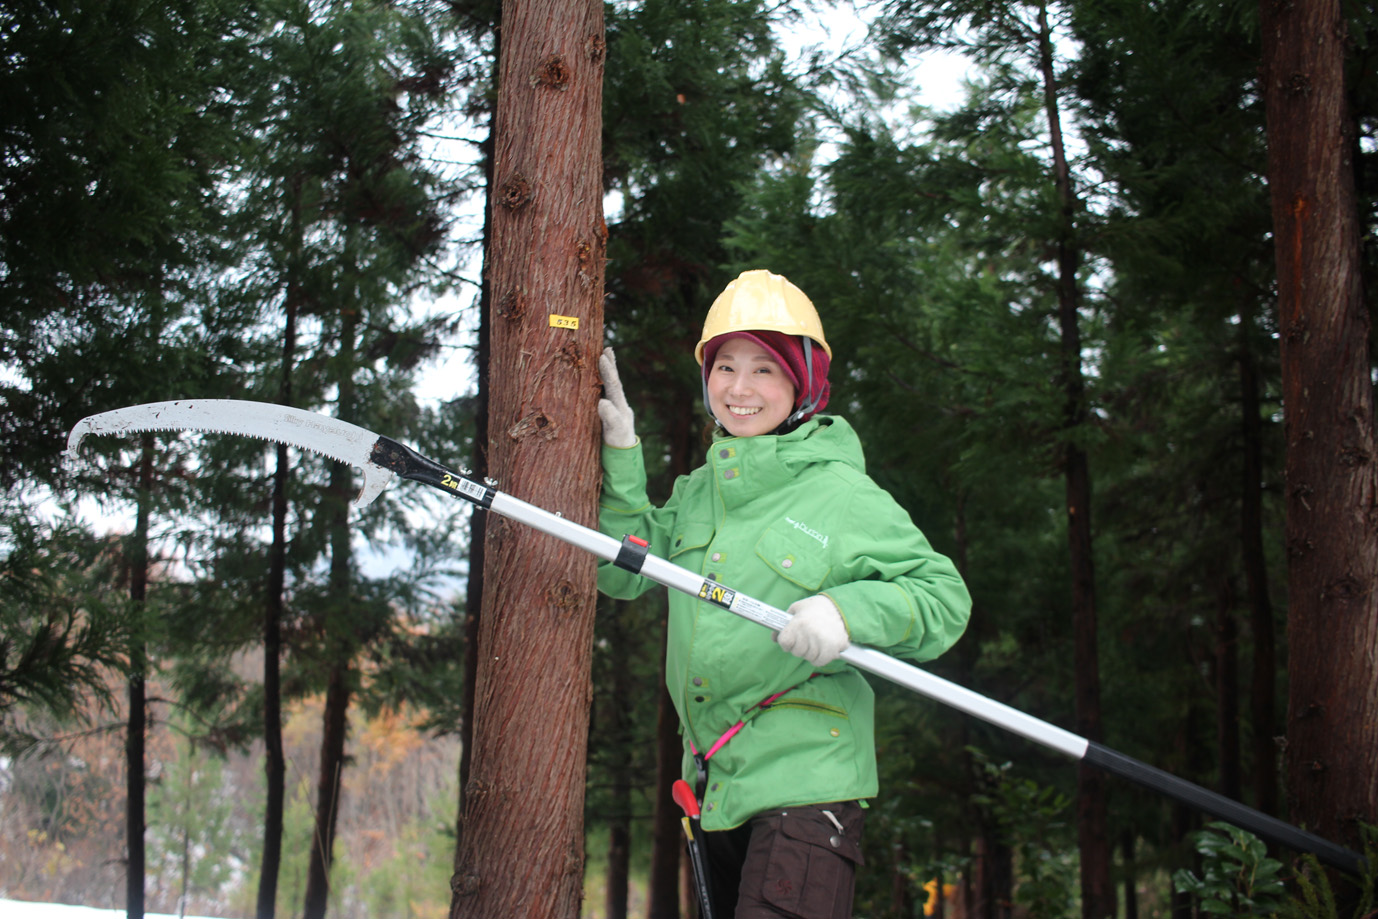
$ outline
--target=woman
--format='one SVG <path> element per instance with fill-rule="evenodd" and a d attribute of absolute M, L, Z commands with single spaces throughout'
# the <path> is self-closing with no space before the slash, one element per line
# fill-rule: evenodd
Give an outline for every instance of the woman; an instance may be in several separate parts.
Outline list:
<path fill-rule="evenodd" d="M 646 539 L 652 553 L 791 613 L 792 620 L 778 635 L 711 604 L 671 591 L 666 682 L 680 718 L 686 780 L 698 788 L 715 919 L 787 916 L 822 919 L 849 917 L 866 800 L 877 795 L 872 692 L 863 675 L 837 657 L 854 641 L 920 663 L 947 651 L 966 628 L 970 595 L 950 560 L 934 551 L 903 509 L 865 473 L 861 444 L 845 419 L 825 414 L 831 353 L 815 308 L 803 292 L 781 276 L 754 269 L 731 282 L 710 308 L 695 354 L 701 365 L 705 404 L 718 427 L 703 466 L 676 481 L 670 499 L 659 509 L 648 501 L 641 449 L 610 349 L 599 359 L 606 394 L 599 407 L 604 443 L 600 529 L 610 536 Z M 599 589 L 613 597 L 634 598 L 654 583 L 608 563 L 599 570 Z"/>

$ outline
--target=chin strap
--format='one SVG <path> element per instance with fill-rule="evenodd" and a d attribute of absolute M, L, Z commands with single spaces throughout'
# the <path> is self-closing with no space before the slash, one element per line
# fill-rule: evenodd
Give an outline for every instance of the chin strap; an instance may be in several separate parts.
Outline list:
<path fill-rule="evenodd" d="M 701 372 L 702 382 L 702 393 L 703 403 L 705 410 L 714 423 L 717 428 L 723 428 L 722 421 L 716 417 L 711 407 L 707 383 L 708 370 Z"/>
<path fill-rule="evenodd" d="M 814 389 L 812 350 L 812 340 L 807 336 L 799 336 L 801 340 L 806 370 L 806 385 L 808 389 L 808 394 L 803 404 L 785 420 L 783 427 L 795 424 L 816 410 L 821 398 L 821 393 L 815 394 Z"/>

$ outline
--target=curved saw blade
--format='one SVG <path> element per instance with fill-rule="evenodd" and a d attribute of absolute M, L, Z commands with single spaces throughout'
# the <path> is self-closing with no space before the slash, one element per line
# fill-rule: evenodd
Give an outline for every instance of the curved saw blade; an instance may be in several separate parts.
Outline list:
<path fill-rule="evenodd" d="M 67 455 L 74 459 L 81 440 L 88 435 L 124 435 L 142 432 L 181 430 L 249 436 L 310 451 L 357 467 L 363 475 L 363 487 L 353 502 L 358 506 L 368 505 L 389 483 L 394 473 L 371 461 L 370 454 L 380 435 L 356 425 L 321 414 L 276 404 L 241 400 L 206 399 L 172 401 L 135 405 L 88 416 L 76 424 L 69 435 Z"/>

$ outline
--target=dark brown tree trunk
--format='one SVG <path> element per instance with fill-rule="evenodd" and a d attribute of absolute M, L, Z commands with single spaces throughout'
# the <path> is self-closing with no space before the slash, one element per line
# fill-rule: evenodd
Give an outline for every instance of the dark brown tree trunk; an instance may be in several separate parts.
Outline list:
<path fill-rule="evenodd" d="M 1241 801 L 1241 751 L 1239 725 L 1240 712 L 1238 686 L 1238 629 L 1235 617 L 1235 593 L 1231 584 L 1227 567 L 1222 563 L 1218 593 L 1215 658 L 1217 747 L 1218 761 L 1218 789 L 1224 796 Z"/>
<path fill-rule="evenodd" d="M 331 667 L 325 702 L 324 725 L 317 789 L 317 804 L 310 853 L 303 916 L 307 919 L 322 919 L 326 913 L 329 897 L 329 876 L 333 860 L 333 846 L 343 785 L 342 777 L 347 729 L 347 715 L 350 698 L 348 662 L 340 661 Z"/>
<path fill-rule="evenodd" d="M 966 805 L 969 815 L 968 825 L 975 828 L 974 859 L 970 881 L 964 888 L 964 899 L 970 916 L 980 919 L 1008 919 L 1012 913 L 1014 876 L 1012 851 L 1005 829 L 991 807 L 976 803 L 988 798 L 989 789 L 982 787 L 984 779 L 979 762 L 969 754 L 965 757 L 967 764 L 967 780 Z M 973 608 L 968 632 L 955 648 L 953 659 L 957 668 L 954 679 L 959 685 L 971 686 L 975 685 L 975 672 L 983 647 L 989 639 L 992 619 Z M 966 518 L 966 492 L 956 487 L 955 541 L 954 564 L 965 577 L 969 569 L 969 542 Z M 970 750 L 970 719 L 962 719 L 959 730 L 959 750 Z"/>
<path fill-rule="evenodd" d="M 585 525 L 595 525 L 599 482 L 596 417 L 606 231 L 601 214 L 601 104 L 604 49 L 602 4 L 591 0 L 510 0 L 504 3 L 495 136 L 490 280 L 493 298 L 489 426 L 489 469 L 505 492 Z M 582 897 L 584 776 L 591 691 L 590 668 L 596 585 L 594 558 L 574 547 L 490 513 L 488 519 L 471 760 L 451 908 L 454 917 L 578 917 Z"/>
<path fill-rule="evenodd" d="M 1137 874 L 1135 868 L 1135 853 L 1136 843 L 1135 834 L 1132 829 L 1125 829 L 1121 835 L 1121 855 L 1124 871 L 1122 884 L 1123 894 L 1123 919 L 1138 919 L 1139 914 L 1136 884 L 1137 880 Z"/>
<path fill-rule="evenodd" d="M 982 814 L 979 827 L 975 885 L 975 909 L 973 915 L 982 919 L 1008 919 L 1012 916 L 1014 880 L 1013 853 L 1005 838 L 1005 831 L 987 814 Z"/>
<path fill-rule="evenodd" d="M 889 914 L 896 916 L 912 916 L 914 912 L 914 896 L 909 875 L 909 851 L 903 840 L 898 838 L 890 847 L 890 901 Z"/>
<path fill-rule="evenodd" d="M 153 472 L 154 436 L 146 433 L 142 438 L 135 526 L 129 560 L 129 577 L 132 623 L 130 654 L 130 672 L 127 686 L 128 718 L 125 749 L 126 783 L 126 908 L 128 919 L 143 919 L 145 907 L 146 846 L 145 770 L 147 722 L 145 610 L 149 572 L 148 540 Z"/>
<path fill-rule="evenodd" d="M 605 919 L 627 919 L 630 871 L 630 816 L 626 808 L 630 807 L 630 786 L 620 782 L 613 795 L 612 804 L 615 812 L 609 822 L 609 838 L 607 854 L 608 864 L 605 892 Z"/>
<path fill-rule="evenodd" d="M 1087 453 L 1078 444 L 1078 434 L 1088 420 L 1079 323 L 1080 292 L 1076 275 L 1081 255 L 1075 232 L 1076 194 L 1072 184 L 1061 129 L 1057 84 L 1046 4 L 1039 7 L 1040 64 L 1054 165 L 1054 177 L 1061 210 L 1061 227 L 1056 247 L 1058 270 L 1057 287 L 1061 341 L 1061 384 L 1064 401 L 1064 427 L 1063 468 L 1065 479 L 1072 589 L 1075 683 L 1075 712 L 1078 734 L 1096 743 L 1102 740 L 1097 618 L 1091 523 L 1091 483 Z M 1104 773 L 1083 763 L 1078 768 L 1077 822 L 1081 869 L 1082 912 L 1084 919 L 1102 919 L 1115 914 L 1115 896 L 1111 878 Z"/>
<path fill-rule="evenodd" d="M 355 621 L 351 591 L 353 578 L 352 530 L 348 515 L 349 502 L 355 490 L 353 471 L 348 465 L 336 462 L 331 467 L 329 488 L 323 513 L 329 515 L 330 567 L 328 578 L 328 604 L 323 621 L 323 654 L 328 668 L 314 828 L 310 849 L 303 915 L 305 919 L 323 919 L 328 905 L 334 839 L 343 785 L 348 709 L 351 701 L 350 672 L 360 626 Z M 341 311 L 340 342 L 336 358 L 342 370 L 338 378 L 337 415 L 343 420 L 353 420 L 356 411 L 353 372 L 360 315 L 356 307 L 347 303 Z"/>
<path fill-rule="evenodd" d="M 1372 380 L 1368 348 L 1370 325 L 1362 291 L 1360 236 L 1353 161 L 1354 126 L 1347 110 L 1344 81 L 1345 19 L 1338 0 L 1262 1 L 1260 5 L 1268 146 L 1268 166 L 1277 267 L 1284 412 L 1289 605 L 1288 609 L 1289 675 L 1286 769 L 1291 820 L 1324 837 L 1358 848 L 1360 821 L 1378 823 L 1378 660 L 1372 651 L 1378 644 L 1378 533 L 1374 513 L 1375 494 Z"/>
<path fill-rule="evenodd" d="M 648 919 L 678 919 L 681 915 L 680 864 L 684 838 L 671 795 L 672 784 L 681 775 L 682 744 L 678 730 L 678 716 L 664 684 L 664 662 L 662 658 L 660 673 L 661 679 L 657 692 L 656 771 L 653 813 L 651 867 L 648 882 Z M 665 639 L 664 616 L 662 616 L 662 647 Z"/>
<path fill-rule="evenodd" d="M 607 864 L 604 913 L 605 919 L 627 919 L 630 872 L 633 766 L 631 757 L 617 752 L 632 744 L 630 703 L 635 694 L 630 667 L 614 665 L 611 676 L 611 693 L 602 709 L 606 714 L 597 730 L 612 745 L 613 753 L 608 766 L 611 787 L 609 796 Z M 605 631 L 609 653 L 615 662 L 629 660 L 632 653 L 626 620 L 630 601 L 615 599 Z"/>
<path fill-rule="evenodd" d="M 464 662 L 462 682 L 459 775 L 459 791 L 456 815 L 456 833 L 455 868 L 458 868 L 459 844 L 463 834 L 464 790 L 467 786 L 470 771 L 476 679 L 479 663 L 479 626 L 482 601 L 486 522 L 487 512 L 475 506 L 471 512 L 469 531 L 470 541 L 464 612 Z M 490 122 L 489 136 L 482 144 L 485 181 L 485 214 L 482 233 L 484 266 L 478 301 L 479 311 L 478 337 L 474 356 L 477 388 L 474 410 L 475 432 L 471 470 L 478 479 L 488 476 L 488 380 L 492 297 L 488 267 L 491 248 L 492 208 L 494 199 L 492 153 L 493 149 L 493 130 Z M 500 29 L 495 29 L 495 44 L 501 47 Z M 452 895 L 457 874 L 451 874 Z"/>
<path fill-rule="evenodd" d="M 463 836 L 464 790 L 468 784 L 471 762 L 476 681 L 480 655 L 479 628 L 484 578 L 486 511 L 474 506 L 469 523 L 469 558 L 463 614 L 464 653 L 459 733 L 461 744 L 458 768 L 458 790 L 456 809 L 456 843 L 451 880 L 452 898 L 457 883 L 461 840 Z M 491 258 L 492 210 L 495 197 L 493 173 L 494 121 L 490 111 L 488 134 L 480 144 L 484 184 L 484 216 L 481 245 L 484 260 L 478 299 L 478 326 L 474 360 L 477 383 L 474 410 L 475 435 L 470 467 L 475 477 L 482 479 L 488 476 L 488 393 L 490 334 L 492 299 L 489 267 Z M 499 14 L 492 30 L 494 68 L 501 51 L 502 28 Z"/>
<path fill-rule="evenodd" d="M 678 919 L 682 915 L 681 862 L 684 838 L 679 821 L 679 812 L 671 797 L 672 783 L 680 777 L 683 747 L 678 728 L 678 717 L 665 685 L 665 662 L 662 655 L 657 703 L 656 750 L 656 780 L 653 804 L 652 846 L 650 875 L 648 879 L 648 919 Z M 670 475 L 674 478 L 689 473 L 695 461 L 694 417 L 692 412 L 680 412 L 670 417 L 669 440 Z M 668 602 L 661 593 L 658 600 L 662 630 L 660 647 L 664 648 L 668 633 Z M 692 394 L 687 394 L 688 404 L 696 397 Z"/>
<path fill-rule="evenodd" d="M 1193 777 L 1200 775 L 1205 745 L 1194 741 L 1202 716 L 1200 710 L 1200 693 L 1185 690 L 1185 713 L 1174 739 L 1174 760 L 1182 764 L 1181 772 L 1184 776 Z M 1200 814 L 1196 809 L 1183 803 L 1174 803 L 1172 809 L 1172 823 L 1171 838 L 1183 840 L 1200 828 Z M 1194 919 L 1196 899 L 1192 894 L 1177 890 L 1174 886 L 1171 900 L 1173 916 L 1177 919 Z M 1184 863 L 1175 867 L 1189 869 L 1201 876 L 1200 857 L 1194 848 L 1183 847 L 1181 853 Z"/>
<path fill-rule="evenodd" d="M 1274 627 L 1263 535 L 1263 445 L 1259 374 L 1252 343 L 1256 321 L 1251 304 L 1247 304 L 1241 315 L 1239 364 L 1244 468 L 1243 473 L 1241 511 L 1241 543 L 1253 646 L 1250 706 L 1253 735 L 1252 739 L 1254 807 L 1263 813 L 1277 814 L 1276 687 L 1276 659 Z"/>
<path fill-rule="evenodd" d="M 274 919 L 282 849 L 286 771 L 282 735 L 281 662 L 283 616 L 285 612 L 287 491 L 291 470 L 288 446 L 278 443 L 272 493 L 272 536 L 263 623 L 264 660 L 264 692 L 263 711 L 266 789 L 263 838 L 256 911 L 257 919 Z M 293 404 L 292 378 L 296 353 L 296 319 L 300 294 L 294 266 L 288 281 L 284 307 L 284 331 L 279 403 L 288 406 Z M 300 208 L 293 207 L 293 243 L 299 241 Z M 294 252 L 290 263 L 295 266 L 298 253 Z"/>

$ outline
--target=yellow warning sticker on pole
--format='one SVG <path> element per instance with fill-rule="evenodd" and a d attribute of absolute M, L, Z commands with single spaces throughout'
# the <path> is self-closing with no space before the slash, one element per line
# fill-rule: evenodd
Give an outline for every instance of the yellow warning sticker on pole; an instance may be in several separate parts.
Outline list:
<path fill-rule="evenodd" d="M 550 314 L 549 319 L 549 326 L 555 328 L 563 328 L 575 330 L 579 329 L 579 317 L 574 317 L 564 316 L 556 314 Z"/>

